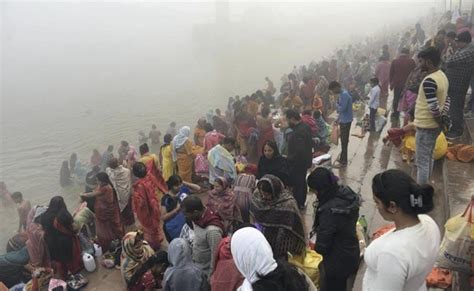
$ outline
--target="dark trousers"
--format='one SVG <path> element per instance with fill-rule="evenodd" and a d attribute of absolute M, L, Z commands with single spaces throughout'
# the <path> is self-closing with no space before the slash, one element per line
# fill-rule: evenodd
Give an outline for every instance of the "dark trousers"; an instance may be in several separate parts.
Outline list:
<path fill-rule="evenodd" d="M 450 96 L 450 102 L 449 115 L 452 122 L 452 125 L 451 132 L 457 135 L 462 135 L 463 131 L 464 123 L 463 109 L 464 109 L 466 94 L 458 93 Z"/>
<path fill-rule="evenodd" d="M 290 170 L 290 176 L 291 184 L 293 188 L 293 194 L 296 201 L 297 201 L 298 207 L 304 207 L 306 201 L 307 193 L 307 183 L 306 179 L 307 169 L 305 168 L 297 168 L 291 167 Z"/>
<path fill-rule="evenodd" d="M 375 119 L 377 111 L 377 109 L 371 108 L 370 109 L 370 116 L 369 114 L 370 120 L 370 131 L 374 131 L 376 130 L 375 123 Z"/>
<path fill-rule="evenodd" d="M 349 138 L 350 134 L 351 122 L 347 123 L 339 123 L 340 129 L 341 148 L 341 152 L 339 160 L 342 163 L 347 163 L 348 160 L 347 155 L 348 157 L 347 147 L 348 149 Z"/>
<path fill-rule="evenodd" d="M 398 108 L 399 102 L 401 98 L 402 90 L 403 92 L 403 87 L 399 87 L 401 88 L 394 88 L 394 94 L 392 104 L 392 112 L 397 115 L 398 113 L 399 115 Z"/>
<path fill-rule="evenodd" d="M 319 266 L 320 272 L 320 291 L 346 291 L 347 289 L 347 281 L 349 277 L 350 276 L 328 276 L 324 266 L 324 262 Z"/>

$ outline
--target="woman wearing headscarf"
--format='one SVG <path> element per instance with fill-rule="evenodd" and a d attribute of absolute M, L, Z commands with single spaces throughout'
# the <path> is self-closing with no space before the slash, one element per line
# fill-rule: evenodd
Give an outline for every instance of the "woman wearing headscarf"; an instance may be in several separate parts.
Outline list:
<path fill-rule="evenodd" d="M 180 129 L 178 133 L 174 138 L 171 144 L 172 146 L 172 152 L 173 160 L 177 163 L 178 171 L 179 176 L 186 182 L 192 182 L 192 172 L 194 159 L 194 155 L 192 150 L 193 144 L 189 138 L 190 132 L 190 128 L 187 126 L 185 126 Z"/>
<path fill-rule="evenodd" d="M 250 223 L 250 207 L 252 195 L 255 189 L 256 185 L 256 179 L 254 175 L 250 174 L 243 173 L 238 175 L 234 183 L 233 187 L 233 191 L 237 200 L 235 202 L 239 209 L 242 217 L 243 222 Z"/>
<path fill-rule="evenodd" d="M 95 220 L 96 232 L 98 239 L 98 243 L 104 250 L 108 250 L 112 241 L 116 239 L 121 239 L 123 235 L 123 228 L 120 216 L 120 211 L 117 194 L 108 176 L 104 171 L 97 174 L 98 186 L 93 192 L 80 194 L 82 198 L 95 197 Z"/>
<path fill-rule="evenodd" d="M 289 179 L 288 164 L 286 158 L 281 155 L 278 149 L 278 147 L 275 141 L 269 141 L 271 140 L 265 142 L 262 148 L 262 155 L 259 160 L 258 167 L 257 179 L 261 179 L 265 175 L 269 174 L 273 175 L 277 177 L 282 181 L 284 185 L 287 185 Z"/>
<path fill-rule="evenodd" d="M 231 238 L 226 236 L 219 244 L 216 257 L 214 271 L 210 279 L 211 291 L 232 291 L 236 290 L 242 283 L 244 279 L 242 275 L 239 271 L 235 265 L 232 255 L 230 246 Z"/>
<path fill-rule="evenodd" d="M 130 232 L 125 235 L 122 241 L 122 246 L 121 263 L 120 267 L 122 276 L 124 279 L 127 286 L 127 290 L 131 291 L 154 290 L 157 286 L 157 282 L 155 278 L 155 275 L 152 269 L 154 264 L 158 260 L 154 260 L 155 254 L 153 250 L 143 238 L 143 233 L 139 231 L 137 232 Z M 166 253 L 162 252 L 161 257 Z M 164 262 L 164 257 L 160 259 Z"/>
<path fill-rule="evenodd" d="M 43 228 L 41 224 L 41 216 L 47 211 L 48 207 L 47 206 L 35 205 L 30 211 L 28 215 L 27 222 L 26 232 L 28 239 L 26 242 L 26 245 L 30 259 L 30 263 L 35 267 L 50 267 L 51 263 L 50 260 L 47 246 L 44 239 L 45 233 Z"/>
<path fill-rule="evenodd" d="M 175 238 L 170 244 L 168 248 L 168 258 L 171 265 L 166 271 L 164 275 L 163 288 L 164 291 L 205 291 L 209 290 L 209 287 L 206 276 L 202 270 L 194 264 L 192 260 L 191 249 L 187 241 L 181 238 Z"/>
<path fill-rule="evenodd" d="M 329 170 L 323 167 L 318 167 L 308 177 L 308 185 L 316 194 L 318 200 L 313 227 L 313 231 L 317 236 L 315 251 L 324 257 L 321 270 L 321 290 L 345 290 L 348 277 L 357 271 L 360 257 L 359 242 L 356 233 L 356 225 L 359 215 L 360 195 L 356 193 L 350 188 L 338 183 L 338 178 Z"/>
<path fill-rule="evenodd" d="M 305 236 L 305 232 L 302 218 L 295 199 L 290 191 L 284 188 L 284 185 L 278 177 L 271 175 L 265 175 L 257 184 L 257 189 L 253 194 L 251 206 L 251 213 L 262 232 L 265 236 L 272 247 L 275 258 L 287 258 L 288 252 L 296 256 L 303 255 L 306 245 Z"/>
<path fill-rule="evenodd" d="M 51 199 L 47 210 L 41 217 L 40 222 L 45 232 L 44 237 L 52 263 L 53 267 L 60 278 L 65 279 L 69 271 L 74 274 L 78 272 L 82 267 L 81 251 L 79 238 L 73 230 L 73 218 L 67 209 L 64 199 L 60 196 L 56 196 Z"/>
<path fill-rule="evenodd" d="M 167 182 L 169 178 L 175 174 L 175 166 L 172 155 L 172 151 L 171 144 L 172 138 L 171 134 L 166 134 L 164 137 L 164 144 L 161 146 L 160 151 L 160 163 L 162 166 L 162 171 L 163 179 Z"/>
<path fill-rule="evenodd" d="M 226 178 L 222 177 L 217 177 L 214 182 L 214 188 L 209 192 L 208 201 L 206 205 L 210 210 L 216 213 L 221 217 L 225 224 L 227 229 L 237 222 L 241 222 L 242 220 L 240 213 L 240 209 L 236 206 L 236 198 L 230 184 Z"/>
<path fill-rule="evenodd" d="M 62 187 L 66 187 L 72 184 L 71 172 L 68 165 L 68 161 L 63 161 L 60 171 L 60 186 Z"/>
<path fill-rule="evenodd" d="M 265 290 L 280 291 L 294 290 L 303 291 L 316 291 L 316 288 L 309 278 L 285 261 L 276 261 L 270 245 L 265 238 L 263 234 L 256 229 L 251 227 L 245 227 L 235 232 L 231 240 L 231 251 L 236 267 L 245 278 L 242 284 L 237 290 L 240 291 L 267 291 Z"/>
<path fill-rule="evenodd" d="M 145 239 L 150 245 L 155 250 L 159 249 L 163 238 L 162 228 L 160 224 L 160 219 L 161 215 L 160 208 L 160 203 L 156 194 L 156 185 L 147 173 L 146 165 L 138 161 L 133 168 L 133 175 L 139 179 L 133 184 L 132 204 L 133 210 L 143 230 Z"/>

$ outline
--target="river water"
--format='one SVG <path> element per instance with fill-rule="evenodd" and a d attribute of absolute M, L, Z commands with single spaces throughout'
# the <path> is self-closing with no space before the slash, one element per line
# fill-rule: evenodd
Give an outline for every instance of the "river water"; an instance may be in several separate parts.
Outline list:
<path fill-rule="evenodd" d="M 67 160 L 72 152 L 77 152 L 80 162 L 87 164 L 93 149 L 97 148 L 101 154 L 110 143 L 117 149 L 121 139 L 136 145 L 139 130 L 148 131 L 154 123 L 164 132 L 170 121 L 176 121 L 179 126 L 187 125 L 194 126 L 196 120 L 212 108 L 224 108 L 229 96 L 244 95 L 265 85 L 264 77 L 269 76 L 278 88 L 280 75 L 290 71 L 294 64 L 303 64 L 328 54 L 336 43 L 346 42 L 353 33 L 350 29 L 336 35 L 330 30 L 319 30 L 315 41 L 299 28 L 299 22 L 279 22 L 287 17 L 279 14 L 285 7 L 238 6 L 221 23 L 213 3 L 185 4 L 177 5 L 153 3 L 12 3 L 1 3 L 2 78 L 0 142 L 0 181 L 5 181 L 10 191 L 20 191 L 34 204 L 47 204 L 52 195 L 63 195 L 71 211 L 77 204 L 80 188 L 64 190 L 59 187 L 59 171 L 62 160 Z M 14 208 L 0 208 L 0 252 L 17 227 L 17 217 Z M 293 11 L 288 17 L 303 17 L 310 26 L 323 27 L 336 13 L 329 9 L 323 16 L 315 17 L 303 7 Z M 260 13 L 264 10 L 269 13 L 265 17 Z"/>

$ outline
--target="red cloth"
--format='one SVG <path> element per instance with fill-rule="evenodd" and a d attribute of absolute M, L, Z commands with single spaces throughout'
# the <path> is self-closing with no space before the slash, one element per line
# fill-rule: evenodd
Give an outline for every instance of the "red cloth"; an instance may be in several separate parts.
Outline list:
<path fill-rule="evenodd" d="M 204 152 L 206 153 L 211 149 L 221 142 L 221 140 L 223 140 L 225 136 L 215 130 L 212 131 L 207 133 L 206 134 L 204 138 Z"/>
<path fill-rule="evenodd" d="M 116 239 L 121 239 L 124 234 L 123 227 L 121 223 L 120 211 L 116 195 L 110 185 L 105 185 L 107 186 L 98 187 L 97 192 L 103 193 L 101 195 L 97 196 L 94 204 L 95 212 L 96 231 L 99 245 L 104 249 L 108 249 L 112 241 Z"/>
<path fill-rule="evenodd" d="M 162 229 L 160 225 L 160 203 L 159 203 L 154 182 L 148 176 L 138 180 L 133 186 L 133 194 L 132 202 L 133 210 L 143 229 L 145 239 L 153 249 L 158 249 L 163 239 Z"/>
<path fill-rule="evenodd" d="M 258 157 L 260 157 L 263 153 L 263 145 L 264 145 L 266 141 L 274 141 L 274 138 L 273 127 L 271 127 L 266 130 L 262 131 L 260 131 L 259 136 L 259 140 L 258 138 L 257 145 Z"/>
<path fill-rule="evenodd" d="M 156 188 L 154 189 L 157 189 L 163 193 L 167 193 L 168 190 L 167 185 L 160 170 L 156 167 L 155 160 L 151 159 L 147 161 L 145 165 L 147 170 L 147 178 L 151 181 L 152 181 Z"/>
<path fill-rule="evenodd" d="M 390 85 L 394 88 L 403 88 L 410 73 L 416 66 L 415 61 L 407 55 L 400 55 L 399 58 L 392 61 L 390 69 Z"/>
<path fill-rule="evenodd" d="M 221 218 L 214 212 L 208 208 L 206 208 L 202 216 L 196 221 L 194 223 L 202 228 L 205 228 L 210 225 L 216 226 L 222 229 L 223 233 L 225 230 L 225 228 Z"/>
<path fill-rule="evenodd" d="M 317 135 L 318 131 L 318 127 L 316 122 L 314 118 L 310 115 L 303 114 L 301 118 L 302 122 L 306 124 L 310 127 L 313 138 L 314 137 Z"/>
<path fill-rule="evenodd" d="M 387 132 L 389 140 L 397 147 L 398 147 L 401 145 L 403 137 L 404 137 L 405 133 L 402 128 L 392 128 L 387 131 Z"/>
<path fill-rule="evenodd" d="M 81 256 L 81 249 L 79 237 L 71 230 L 65 227 L 55 218 L 53 224 L 56 229 L 62 233 L 72 237 L 73 242 L 72 251 L 72 257 L 71 261 L 67 262 L 55 262 L 58 267 L 59 274 L 63 279 L 65 274 L 66 276 L 68 270 L 73 274 L 78 273 L 83 267 L 83 262 Z"/>
<path fill-rule="evenodd" d="M 211 291 L 233 291 L 237 289 L 242 283 L 244 279 L 243 277 L 236 267 L 231 253 L 230 245 L 231 237 L 226 237 L 222 239 L 217 248 L 217 253 L 215 261 L 214 271 L 212 275 L 210 280 L 211 286 Z"/>

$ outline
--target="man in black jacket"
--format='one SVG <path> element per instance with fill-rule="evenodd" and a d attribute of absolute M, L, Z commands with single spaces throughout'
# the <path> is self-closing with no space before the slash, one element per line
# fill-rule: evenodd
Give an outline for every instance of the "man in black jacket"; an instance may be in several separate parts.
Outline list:
<path fill-rule="evenodd" d="M 289 167 L 290 184 L 293 188 L 293 194 L 298 204 L 299 209 L 305 209 L 305 204 L 307 192 L 307 187 L 306 178 L 307 170 L 312 166 L 312 154 L 313 142 L 310 127 L 301 121 L 301 117 L 299 112 L 292 109 L 290 109 L 285 112 L 290 128 L 292 129 L 288 136 L 288 154 L 287 159 Z"/>

